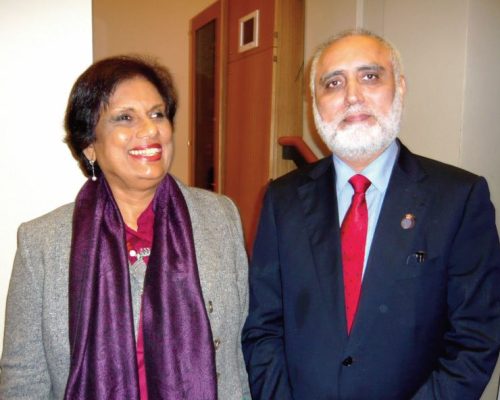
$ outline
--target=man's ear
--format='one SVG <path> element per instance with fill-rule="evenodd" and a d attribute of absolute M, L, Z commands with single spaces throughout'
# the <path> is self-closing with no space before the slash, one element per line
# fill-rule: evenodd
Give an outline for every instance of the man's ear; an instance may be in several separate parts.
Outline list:
<path fill-rule="evenodd" d="M 400 82 L 399 89 L 403 98 L 406 93 L 407 89 L 405 76 L 401 75 L 400 78 Z"/>
<path fill-rule="evenodd" d="M 93 144 L 90 144 L 88 147 L 83 150 L 83 153 L 87 159 L 87 160 L 92 161 L 96 161 L 96 156 L 95 149 Z"/>

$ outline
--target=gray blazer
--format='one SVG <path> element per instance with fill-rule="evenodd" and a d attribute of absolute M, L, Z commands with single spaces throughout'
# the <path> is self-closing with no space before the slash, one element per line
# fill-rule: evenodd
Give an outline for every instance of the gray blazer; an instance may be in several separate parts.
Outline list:
<path fill-rule="evenodd" d="M 0 399 L 63 399 L 69 367 L 68 312 L 68 269 L 72 230 L 73 204 L 68 204 L 32 221 L 22 224 L 18 232 L 18 246 L 11 278 L 7 302 L 3 354 L 0 363 Z M 202 290 L 215 344 L 219 399 L 226 400 L 249 398 L 248 383 L 240 346 L 240 334 L 247 312 L 247 258 L 244 248 L 240 220 L 236 207 L 228 198 L 195 188 L 188 188 L 179 184 L 186 200 L 192 222 L 197 261 Z M 140 298 L 140 286 L 131 284 L 133 300 Z"/>

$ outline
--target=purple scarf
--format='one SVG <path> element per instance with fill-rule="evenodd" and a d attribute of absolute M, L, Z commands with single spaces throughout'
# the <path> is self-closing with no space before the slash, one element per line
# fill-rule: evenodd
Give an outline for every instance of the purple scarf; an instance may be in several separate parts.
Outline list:
<path fill-rule="evenodd" d="M 69 338 L 71 349 L 71 363 L 65 396 L 66 400 L 115 399 L 139 399 L 139 389 L 130 283 L 126 250 L 124 224 L 108 184 L 102 177 L 98 182 L 88 181 L 78 194 L 75 205 L 69 279 Z M 153 244 L 145 277 L 142 305 L 145 360 L 149 400 L 168 399 L 217 400 L 215 357 L 211 331 L 202 296 L 196 261 L 191 222 L 185 200 L 178 186 L 172 177 L 168 175 L 158 187 L 154 201 L 155 218 Z"/>

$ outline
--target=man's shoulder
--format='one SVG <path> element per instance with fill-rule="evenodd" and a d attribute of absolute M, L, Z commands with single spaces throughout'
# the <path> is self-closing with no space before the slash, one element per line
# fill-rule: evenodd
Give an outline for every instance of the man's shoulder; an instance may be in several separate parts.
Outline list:
<path fill-rule="evenodd" d="M 270 183 L 270 187 L 276 190 L 281 190 L 298 187 L 308 183 L 317 179 L 325 174 L 332 173 L 332 156 L 330 155 L 315 162 L 303 166 L 275 179 Z"/>
<path fill-rule="evenodd" d="M 396 171 L 401 171 L 412 180 L 419 181 L 425 181 L 429 183 L 441 185 L 442 184 L 448 184 L 452 185 L 456 184 L 463 185 L 473 185 L 479 181 L 485 179 L 476 174 L 454 165 L 411 152 L 405 145 L 398 140 L 400 150 L 392 176 L 394 176 Z"/>
<path fill-rule="evenodd" d="M 474 173 L 457 166 L 452 165 L 447 163 L 423 156 L 419 155 L 413 155 L 416 159 L 427 177 L 432 180 L 437 182 L 441 182 L 469 184 L 473 184 L 482 178 L 478 175 Z"/>

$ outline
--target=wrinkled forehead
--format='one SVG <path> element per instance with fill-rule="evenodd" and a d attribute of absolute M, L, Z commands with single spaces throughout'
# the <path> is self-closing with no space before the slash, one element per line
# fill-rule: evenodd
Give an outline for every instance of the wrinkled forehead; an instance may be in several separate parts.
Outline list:
<path fill-rule="evenodd" d="M 323 74 L 336 70 L 341 71 L 355 71 L 365 65 L 373 65 L 378 66 L 392 73 L 393 69 L 391 51 L 386 45 L 375 38 L 367 36 L 356 35 L 342 38 L 336 41 L 326 48 L 321 55 L 318 61 L 316 79 L 320 79 Z"/>

